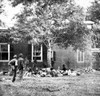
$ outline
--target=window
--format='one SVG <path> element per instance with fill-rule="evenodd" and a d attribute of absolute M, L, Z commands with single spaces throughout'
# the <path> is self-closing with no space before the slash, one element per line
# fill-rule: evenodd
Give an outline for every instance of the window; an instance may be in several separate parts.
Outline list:
<path fill-rule="evenodd" d="M 0 43 L 0 61 L 9 61 L 10 59 L 10 45 L 6 43 Z"/>
<path fill-rule="evenodd" d="M 84 52 L 79 50 L 77 50 L 77 62 L 80 63 L 84 63 Z"/>
<path fill-rule="evenodd" d="M 43 61 L 42 54 L 43 48 L 42 44 L 38 45 L 33 45 L 32 43 L 32 61 L 33 63 L 35 57 L 38 62 L 42 62 Z"/>

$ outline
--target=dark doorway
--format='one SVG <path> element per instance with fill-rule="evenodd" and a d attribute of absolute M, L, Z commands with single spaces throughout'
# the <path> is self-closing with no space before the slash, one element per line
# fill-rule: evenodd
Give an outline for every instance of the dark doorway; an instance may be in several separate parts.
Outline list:
<path fill-rule="evenodd" d="M 100 52 L 94 52 L 93 54 L 95 58 L 94 65 L 93 63 L 93 68 L 97 70 L 100 70 Z"/>

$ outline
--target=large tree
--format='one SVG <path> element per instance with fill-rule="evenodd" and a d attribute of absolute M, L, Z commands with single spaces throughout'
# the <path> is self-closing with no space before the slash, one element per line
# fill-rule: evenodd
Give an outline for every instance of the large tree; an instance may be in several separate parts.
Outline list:
<path fill-rule="evenodd" d="M 92 7 L 91 5 L 90 8 L 88 10 L 88 15 L 89 19 L 95 22 L 95 25 L 93 27 L 93 34 L 92 39 L 94 43 L 94 47 L 98 47 L 99 49 L 100 45 L 100 26 L 99 28 L 100 24 L 100 0 L 96 0 L 92 3 Z"/>
<path fill-rule="evenodd" d="M 47 46 L 47 48 L 50 43 L 55 44 L 55 43 L 59 45 L 65 47 L 69 47 L 67 46 L 72 45 L 75 47 L 83 47 L 84 43 L 83 44 L 84 39 L 85 41 L 84 36 L 89 33 L 85 25 L 83 24 L 84 16 L 82 8 L 79 8 L 81 7 L 75 5 L 72 0 L 50 0 L 48 3 L 48 0 L 23 0 L 23 2 L 18 2 L 20 3 L 24 3 L 25 5 L 24 9 L 22 13 L 17 15 L 18 20 L 16 24 L 12 29 L 12 33 L 11 38 L 13 38 L 17 40 L 23 41 L 24 40 L 32 42 L 37 41 L 35 40 L 44 42 Z M 17 0 L 14 0 L 13 4 L 18 4 Z"/>

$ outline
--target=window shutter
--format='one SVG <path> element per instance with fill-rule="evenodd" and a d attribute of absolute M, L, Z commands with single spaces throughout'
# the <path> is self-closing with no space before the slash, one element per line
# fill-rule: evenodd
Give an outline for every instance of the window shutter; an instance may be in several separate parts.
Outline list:
<path fill-rule="evenodd" d="M 54 50 L 53 54 L 53 58 L 55 62 L 56 60 L 56 52 Z"/>
<path fill-rule="evenodd" d="M 30 62 L 31 60 L 31 52 L 32 54 L 31 49 L 31 44 L 28 44 L 28 58 Z"/>
<path fill-rule="evenodd" d="M 12 44 L 10 44 L 10 59 L 12 59 L 14 54 L 14 45 Z"/>

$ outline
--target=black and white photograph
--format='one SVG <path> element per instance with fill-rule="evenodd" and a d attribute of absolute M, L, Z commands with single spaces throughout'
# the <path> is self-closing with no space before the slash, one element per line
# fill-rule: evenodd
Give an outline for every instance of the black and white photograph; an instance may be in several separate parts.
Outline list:
<path fill-rule="evenodd" d="M 0 0 L 0 96 L 100 96 L 100 0 Z"/>

